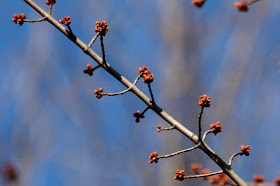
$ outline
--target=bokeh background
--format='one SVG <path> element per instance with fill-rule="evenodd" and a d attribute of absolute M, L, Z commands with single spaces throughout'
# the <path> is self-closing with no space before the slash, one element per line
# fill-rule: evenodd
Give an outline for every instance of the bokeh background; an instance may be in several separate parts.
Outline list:
<path fill-rule="evenodd" d="M 254 174 L 263 174 L 268 183 L 278 176 L 280 150 L 279 146 L 280 82 L 279 64 L 280 52 L 279 22 L 280 8 L 278 0 L 262 0 L 249 7 L 249 12 L 241 13 L 233 6 L 234 0 L 209 0 L 201 9 L 191 6 L 190 0 L 116 0 L 87 0 L 81 1 L 67 0 L 58 0 L 53 9 L 53 16 L 57 19 L 70 15 L 72 19 L 71 27 L 76 36 L 86 43 L 94 36 L 95 20 L 107 20 L 111 31 L 104 37 L 108 63 L 133 82 L 137 74 L 138 67 L 147 65 L 156 78 L 152 85 L 157 103 L 170 114 L 192 131 L 196 132 L 199 108 L 197 102 L 200 95 L 206 93 L 211 97 L 211 107 L 205 110 L 203 117 L 203 130 L 208 130 L 210 124 L 220 120 L 224 131 L 216 136 L 210 134 L 206 141 L 225 160 L 239 150 L 240 145 L 250 144 L 252 149 L 250 157 L 239 157 L 234 160 L 233 168 L 245 181 L 252 182 Z M 219 169 L 210 159 L 199 150 L 162 160 L 157 164 L 148 164 L 148 157 L 151 152 L 157 151 L 162 155 L 193 146 L 189 140 L 176 131 L 156 133 L 157 124 L 170 126 L 149 110 L 145 118 L 137 124 L 131 114 L 138 110 L 142 110 L 146 107 L 136 96 L 131 93 L 116 97 L 107 97 L 97 100 L 92 91 L 102 86 L 106 92 L 116 92 L 126 88 L 100 68 L 91 78 L 83 73 L 87 63 L 96 64 L 89 57 L 51 25 L 47 22 L 32 24 L 26 23 L 21 27 L 11 21 L 12 14 L 24 12 L 30 20 L 41 16 L 22 1 L 1 1 L 0 11 L 2 23 L 0 49 L 1 62 L 0 73 L 0 163 L 1 169 L 9 162 L 16 168 L 18 175 L 17 185 L 32 186 L 120 185 L 124 186 L 163 185 L 209 185 L 199 180 L 173 181 L 174 171 L 178 169 L 190 170 L 190 163 L 198 162 L 214 171 Z M 92 48 L 101 55 L 99 39 Z M 139 88 L 148 94 L 148 90 L 145 84 L 138 82 Z M 44 0 L 36 0 L 36 2 L 47 10 Z M 2 180 L 0 185 L 6 184 Z"/>

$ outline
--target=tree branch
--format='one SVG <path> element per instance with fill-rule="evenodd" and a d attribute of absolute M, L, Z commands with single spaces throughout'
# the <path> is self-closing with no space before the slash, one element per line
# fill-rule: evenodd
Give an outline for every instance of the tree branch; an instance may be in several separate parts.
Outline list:
<path fill-rule="evenodd" d="M 40 14 L 49 22 L 54 26 L 80 48 L 88 55 L 99 64 L 110 74 L 128 88 L 132 86 L 131 91 L 149 107 L 163 119 L 180 132 L 191 140 L 196 144 L 200 143 L 198 139 L 198 136 L 186 128 L 179 122 L 176 120 L 156 104 L 154 103 L 140 90 L 128 80 L 114 69 L 105 61 L 98 55 L 82 41 L 74 35 L 67 32 L 67 30 L 56 20 L 40 7 L 32 0 L 23 0 Z M 218 156 L 215 153 L 210 147 L 205 148 L 203 144 L 200 148 L 226 173 L 236 184 L 244 186 L 248 184 L 243 180 Z"/>
<path fill-rule="evenodd" d="M 223 170 L 219 170 L 221 171 L 213 172 L 208 174 L 204 174 L 194 175 L 184 176 L 184 179 L 196 178 L 207 177 L 215 175 L 224 173 Z"/>

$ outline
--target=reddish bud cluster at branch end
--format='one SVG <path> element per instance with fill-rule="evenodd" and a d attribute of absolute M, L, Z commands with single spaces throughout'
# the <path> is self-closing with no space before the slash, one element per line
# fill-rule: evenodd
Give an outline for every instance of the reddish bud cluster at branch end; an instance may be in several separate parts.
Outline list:
<path fill-rule="evenodd" d="M 210 97 L 205 94 L 200 96 L 200 100 L 198 102 L 199 105 L 203 107 L 210 107 Z"/>
<path fill-rule="evenodd" d="M 140 122 L 140 118 L 144 118 L 145 117 L 143 113 L 142 115 L 138 109 L 134 114 L 133 112 L 133 115 L 136 119 L 135 120 L 137 123 Z"/>
<path fill-rule="evenodd" d="M 278 185 L 280 185 L 280 176 L 278 176 L 279 177 L 274 178 L 273 182 L 277 184 Z M 279 175 L 280 175 L 280 171 L 279 170 Z"/>
<path fill-rule="evenodd" d="M 59 20 L 59 23 L 63 24 L 67 26 L 69 26 L 71 23 L 71 17 L 69 16 L 67 16 Z"/>
<path fill-rule="evenodd" d="M 243 12 L 247 12 L 248 10 L 248 6 L 247 8 L 248 3 L 247 0 L 243 0 L 240 2 L 235 2 L 234 5 L 235 6 L 239 9 L 239 11 Z"/>
<path fill-rule="evenodd" d="M 255 183 L 260 183 L 264 182 L 264 176 L 262 175 L 254 175 L 253 178 Z"/>
<path fill-rule="evenodd" d="M 21 14 L 16 15 L 18 14 L 14 14 L 12 20 L 14 22 L 17 24 L 19 24 L 21 27 L 24 22 L 24 19 L 26 19 L 26 17 L 24 13 L 19 13 Z"/>
<path fill-rule="evenodd" d="M 217 122 L 210 125 L 210 128 L 215 135 L 219 133 L 220 132 L 222 132 L 222 128 L 220 122 L 220 121 Z"/>
<path fill-rule="evenodd" d="M 83 71 L 83 73 L 88 74 L 90 76 L 94 75 L 93 74 L 94 68 L 89 64 L 87 64 L 87 69 Z"/>
<path fill-rule="evenodd" d="M 161 130 L 161 126 L 159 125 L 157 125 L 157 132 L 160 132 Z"/>
<path fill-rule="evenodd" d="M 105 21 L 99 22 L 101 21 L 96 21 L 96 26 L 94 31 L 98 33 L 103 36 L 105 36 L 108 31 L 109 33 L 109 28 L 107 22 Z"/>
<path fill-rule="evenodd" d="M 196 6 L 200 8 L 201 7 L 202 7 L 205 2 L 205 0 L 193 0 L 192 3 L 193 6 Z"/>
<path fill-rule="evenodd" d="M 248 145 L 245 146 L 242 145 L 240 146 L 241 152 L 240 156 L 241 155 L 245 154 L 243 155 L 248 156 L 250 155 L 250 146 Z"/>
<path fill-rule="evenodd" d="M 154 152 L 150 154 L 149 159 L 149 163 L 153 163 L 153 162 L 157 163 L 159 158 L 158 157 L 158 153 L 156 152 Z"/>
<path fill-rule="evenodd" d="M 46 3 L 48 5 L 52 5 L 56 3 L 56 0 L 47 0 Z"/>
<path fill-rule="evenodd" d="M 175 180 L 183 181 L 184 179 L 185 174 L 185 170 L 179 170 L 181 171 L 177 170 L 178 171 L 175 171 L 174 181 Z"/>
<path fill-rule="evenodd" d="M 143 77 L 143 82 L 146 83 L 152 83 L 154 79 L 153 74 L 149 71 L 148 67 L 144 66 L 139 68 L 138 69 L 138 74 L 141 74 L 142 79 Z"/>
<path fill-rule="evenodd" d="M 94 90 L 94 93 L 97 99 L 98 97 L 98 99 L 102 98 L 103 95 L 101 94 L 104 92 L 102 87 L 97 90 Z"/>
<path fill-rule="evenodd" d="M 2 174 L 3 175 L 3 179 L 9 182 L 11 181 L 15 181 L 16 180 L 18 176 L 17 172 L 15 168 L 11 163 L 8 163 L 4 166 Z"/>

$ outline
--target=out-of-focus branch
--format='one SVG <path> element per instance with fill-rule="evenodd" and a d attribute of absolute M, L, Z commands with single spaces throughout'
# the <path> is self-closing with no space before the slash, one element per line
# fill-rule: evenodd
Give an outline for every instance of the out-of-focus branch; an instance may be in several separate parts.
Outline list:
<path fill-rule="evenodd" d="M 79 47 L 88 55 L 105 69 L 109 73 L 118 80 L 124 85 L 128 88 L 132 86 L 131 91 L 147 105 L 151 109 L 172 126 L 177 130 L 194 142 L 196 144 L 200 143 L 197 135 L 192 132 L 186 128 L 179 122 L 176 120 L 151 100 L 140 90 L 128 80 L 109 65 L 105 60 L 103 62 L 104 56 L 102 58 L 98 55 L 90 48 L 83 42 L 72 33 L 67 32 L 67 30 L 57 21 L 50 15 L 46 12 L 32 0 L 23 0 L 40 14 L 49 22 L 54 26 L 74 43 Z M 247 183 L 238 176 L 227 163 L 226 163 L 209 147 L 205 144 L 200 146 L 200 147 L 233 181 L 239 185 L 247 185 Z"/>

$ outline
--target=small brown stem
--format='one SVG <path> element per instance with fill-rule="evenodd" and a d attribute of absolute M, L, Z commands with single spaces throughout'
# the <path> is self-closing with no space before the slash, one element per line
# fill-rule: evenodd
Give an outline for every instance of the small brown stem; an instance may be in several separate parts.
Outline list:
<path fill-rule="evenodd" d="M 229 166 L 233 165 L 232 164 L 233 159 L 237 156 L 242 154 L 240 153 L 242 152 L 237 152 L 239 153 L 234 153 L 231 157 L 229 161 Z"/>
<path fill-rule="evenodd" d="M 73 34 L 72 30 L 70 26 L 71 25 L 67 25 L 67 26 L 69 30 L 70 34 Z"/>
<path fill-rule="evenodd" d="M 146 114 L 144 113 L 146 112 L 150 109 L 149 105 L 141 114 L 142 115 Z"/>
<path fill-rule="evenodd" d="M 99 36 L 99 32 L 97 33 L 96 34 L 92 39 L 88 45 L 90 48 L 94 42 L 98 37 Z"/>
<path fill-rule="evenodd" d="M 184 176 L 184 179 L 196 178 L 207 177 L 215 175 L 224 173 L 224 171 L 222 170 L 219 171 L 207 174 L 194 175 Z"/>
<path fill-rule="evenodd" d="M 103 64 L 106 64 L 105 54 L 105 50 L 103 40 L 103 36 L 101 35 L 100 39 L 101 43 L 102 53 Z"/>
<path fill-rule="evenodd" d="M 24 22 L 27 22 L 32 23 L 45 21 L 47 19 L 46 15 L 45 17 L 35 20 L 24 19 Z M 51 15 L 52 11 L 52 9 L 53 5 L 50 5 L 49 8 L 49 13 L 48 11 L 49 15 Z"/>
<path fill-rule="evenodd" d="M 206 138 L 209 133 L 212 133 L 212 130 L 209 130 L 205 132 L 202 138 L 202 141 L 205 141 Z"/>
<path fill-rule="evenodd" d="M 162 128 L 161 127 L 160 131 L 171 130 L 172 130 L 176 127 L 174 126 L 170 126 L 172 127 Z"/>
<path fill-rule="evenodd" d="M 153 104 L 155 103 L 153 94 L 152 89 L 150 83 L 148 83 L 148 86 L 151 97 L 152 101 L 152 105 Z"/>
<path fill-rule="evenodd" d="M 24 22 L 27 22 L 32 23 L 45 21 L 47 17 L 45 17 L 35 20 L 24 19 Z"/>
<path fill-rule="evenodd" d="M 110 96 L 114 96 L 123 94 L 131 90 L 131 89 L 135 84 L 136 86 L 136 82 L 137 83 L 139 79 L 142 74 L 141 72 L 137 77 L 132 85 L 128 88 L 127 89 L 120 92 L 114 93 L 99 93 L 103 96 L 104 95 Z M 96 66 L 99 67 L 101 66 Z"/>
<path fill-rule="evenodd" d="M 167 155 L 163 155 L 157 157 L 160 159 L 161 158 L 168 158 L 185 152 L 191 151 L 199 147 L 201 145 L 199 144 L 196 145 L 190 148 L 178 151 Z"/>
<path fill-rule="evenodd" d="M 200 112 L 198 118 L 198 133 L 199 135 L 198 136 L 200 141 L 201 139 L 201 121 L 204 107 L 202 106 L 200 110 Z"/>
<path fill-rule="evenodd" d="M 51 4 L 49 8 L 49 12 L 47 12 L 51 15 L 52 14 L 52 10 L 53 4 Z"/>

